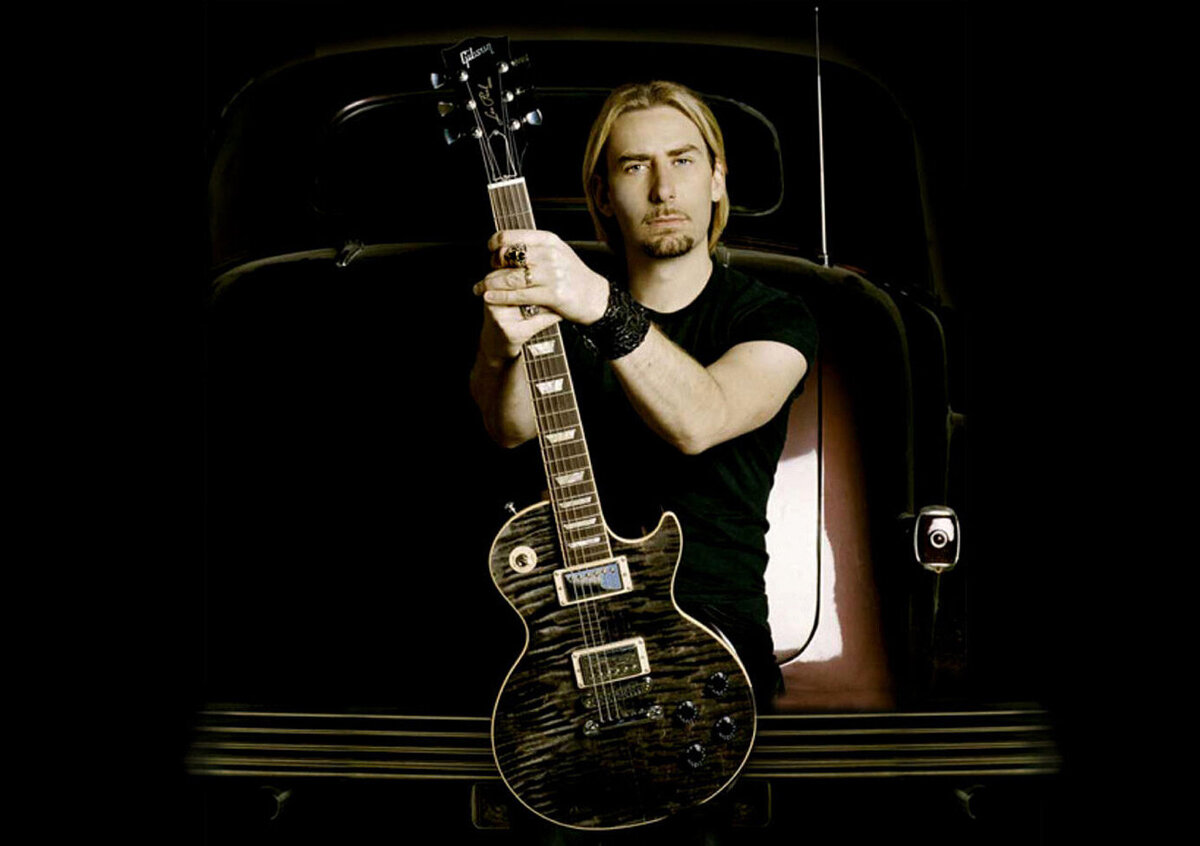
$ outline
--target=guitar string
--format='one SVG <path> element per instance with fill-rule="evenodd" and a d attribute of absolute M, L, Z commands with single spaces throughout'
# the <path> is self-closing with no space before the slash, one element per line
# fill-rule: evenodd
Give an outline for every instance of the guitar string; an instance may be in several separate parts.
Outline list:
<path fill-rule="evenodd" d="M 513 135 L 514 130 L 510 123 L 506 93 L 504 85 L 504 76 L 509 67 L 506 63 L 500 63 L 497 68 L 496 80 L 497 84 L 497 94 L 503 130 L 502 139 L 505 146 L 506 158 L 510 165 L 510 174 L 514 177 L 519 174 L 519 164 L 514 154 L 516 147 Z M 530 228 L 536 228 L 532 223 L 532 218 L 530 213 Z"/>
<path fill-rule="evenodd" d="M 553 457 L 547 450 L 544 438 L 544 426 L 539 425 L 539 442 L 546 471 L 549 491 L 551 499 L 550 507 L 557 512 L 559 505 L 559 498 L 554 488 L 555 480 L 559 473 L 554 466 Z M 571 563 L 569 540 L 569 535 L 565 533 L 556 512 L 553 516 L 561 550 L 563 554 L 563 564 L 568 567 Z M 526 349 L 526 358 L 527 378 L 531 380 L 542 380 L 549 375 L 533 355 Z M 586 618 L 585 611 L 581 605 L 576 611 L 584 641 L 584 649 L 594 645 L 594 639 Z M 595 678 L 596 670 L 595 653 L 589 652 L 586 657 L 587 666 Z M 535 410 L 540 421 L 546 412 L 537 408 L 540 403 L 535 399 Z M 534 338 L 543 337 L 541 332 Z M 599 715 L 603 719 L 603 711 Z"/>
<path fill-rule="evenodd" d="M 572 563 L 571 530 L 565 529 L 559 514 L 559 497 L 554 485 L 563 474 L 555 467 L 556 459 L 549 444 L 545 440 L 541 420 L 545 415 L 539 407 L 536 386 L 558 375 L 547 371 L 548 362 L 542 361 L 540 356 L 532 355 L 528 347 L 529 343 L 537 343 L 548 333 L 555 342 L 557 354 L 562 354 L 561 335 L 556 324 L 549 333 L 544 329 L 527 342 L 525 350 L 526 375 L 531 381 L 531 390 L 538 421 L 539 444 L 546 469 L 554 520 L 566 566 Z M 498 186 L 494 193 L 495 201 L 493 207 L 498 228 L 536 228 L 530 214 L 520 213 L 520 195 L 514 190 L 515 186 Z M 596 639 L 595 621 L 589 615 L 590 602 L 579 602 L 577 611 L 585 648 L 602 645 Z M 607 664 L 600 652 L 589 651 L 585 658 L 593 680 L 605 677 Z M 556 395 L 550 394 L 541 405 L 549 405 L 553 413 L 562 414 L 570 410 Z M 596 697 L 597 710 L 602 723 L 606 720 L 604 711 L 608 698 L 601 689 Z M 564 360 L 564 380 L 569 376 Z M 528 208 L 527 194 L 524 207 Z M 500 207 L 496 215 L 496 205 Z"/>
<path fill-rule="evenodd" d="M 595 546 L 573 547 L 573 543 L 586 539 L 589 535 L 570 527 L 561 504 L 564 497 L 576 498 L 586 492 L 594 502 L 594 479 L 586 462 L 586 455 L 581 468 L 580 456 L 565 454 L 543 439 L 542 443 L 552 486 L 562 475 L 581 471 L 585 475 L 579 482 L 552 488 L 557 495 L 552 502 L 559 524 L 562 528 L 565 565 L 572 567 L 587 563 Z M 594 594 L 589 578 L 573 580 L 572 598 L 576 600 L 586 647 L 602 647 L 606 641 L 602 626 L 598 625 L 598 611 L 592 600 Z M 602 722 L 613 719 L 613 702 L 604 681 L 612 675 L 607 655 L 602 649 L 587 653 L 587 666 L 590 671 L 590 687 Z M 540 402 L 544 409 L 564 419 L 582 431 L 577 410 L 572 401 L 573 385 L 564 385 L 565 390 L 551 394 Z M 562 336 L 556 325 L 551 333 L 557 346 L 558 353 L 548 358 L 534 356 L 536 374 L 561 378 L 569 384 L 570 376 L 561 346 Z M 550 370 L 557 363 L 561 363 L 562 370 Z"/>
<path fill-rule="evenodd" d="M 554 445 L 544 444 L 550 464 L 558 471 L 583 472 L 586 478 L 580 483 L 591 498 L 600 534 L 596 535 L 592 527 L 564 528 L 568 544 L 598 536 L 600 543 L 575 548 L 567 547 L 568 565 L 583 565 L 595 560 L 611 560 L 612 552 L 599 506 L 594 476 L 575 395 L 573 382 L 562 345 L 560 326 L 556 325 L 554 334 L 558 343 L 554 359 L 561 361 L 565 390 L 551 394 L 548 404 L 570 420 L 579 434 L 572 442 L 584 445 L 581 455 L 562 454 Z M 608 634 L 605 615 L 599 603 L 602 594 L 595 575 L 580 579 L 581 606 L 587 629 L 600 646 L 613 641 Z M 613 673 L 607 651 L 592 652 L 593 686 L 598 705 L 607 709 L 609 719 L 623 717 L 624 713 L 612 682 Z M 527 185 L 522 183 L 512 189 L 518 200 L 523 199 L 528 209 Z M 530 214 L 528 228 L 535 228 Z M 551 359 L 543 359 L 549 367 Z M 557 513 L 562 519 L 561 508 Z M 595 552 L 601 553 L 593 559 Z"/>
<path fill-rule="evenodd" d="M 560 455 L 554 445 L 540 438 L 545 460 L 552 471 L 551 483 L 560 476 L 560 472 L 583 472 L 586 478 L 580 482 L 589 493 L 596 510 L 601 544 L 572 548 L 570 544 L 593 537 L 594 533 L 568 528 L 557 502 L 552 499 L 556 520 L 565 535 L 563 550 L 568 566 L 590 563 L 592 550 L 602 550 L 603 554 L 596 560 L 612 559 L 612 553 L 596 494 L 595 483 L 580 417 L 574 395 L 574 387 L 562 344 L 561 328 L 556 323 L 551 332 L 557 346 L 552 357 L 527 356 L 535 365 L 535 371 L 564 379 L 564 391 L 548 394 L 545 403 L 561 416 L 568 417 L 580 435 L 574 441 L 583 445 L 583 455 Z M 601 646 L 611 641 L 602 609 L 597 605 L 599 594 L 594 577 L 580 580 L 582 599 L 579 603 L 586 646 Z M 601 709 L 607 708 L 609 720 L 615 715 L 619 720 L 624 714 L 612 683 L 608 681 L 613 675 L 607 652 L 590 652 L 588 665 L 591 669 L 597 703 Z M 510 217 L 525 228 L 536 229 L 531 212 L 521 211 L 530 207 L 526 183 L 501 188 L 501 195 L 507 206 L 517 208 Z M 548 369 L 555 360 L 561 361 L 562 372 L 545 373 L 539 365 L 544 363 Z"/>
<path fill-rule="evenodd" d="M 465 86 L 473 106 L 470 110 L 479 134 L 478 140 L 485 168 L 489 182 L 499 181 L 501 177 L 500 168 L 489 141 L 489 135 L 484 124 L 479 104 L 468 81 Z"/>
<path fill-rule="evenodd" d="M 565 472 L 575 468 L 572 462 L 563 467 L 542 435 L 543 460 L 546 464 L 551 494 L 551 507 L 555 509 L 555 520 L 560 532 L 560 542 L 566 567 L 573 567 L 577 562 L 579 557 L 570 545 L 578 534 L 565 527 L 561 518 L 563 489 L 569 497 L 579 496 L 577 485 L 555 487 L 556 480 Z M 591 613 L 591 602 L 578 602 L 577 612 L 584 638 L 585 648 L 601 645 Z M 603 678 L 607 662 L 601 652 L 587 652 L 587 663 L 592 679 Z M 540 416 L 543 420 L 548 413 L 566 414 L 562 409 L 563 402 L 560 397 L 551 397 L 540 402 L 542 406 L 559 407 L 559 411 L 548 411 L 543 407 Z M 536 357 L 530 357 L 534 361 L 532 378 L 558 374 L 553 371 L 548 373 Z M 608 704 L 602 688 L 596 702 L 601 719 L 605 719 L 604 708 Z M 561 341 L 561 335 L 552 329 L 551 334 L 556 343 Z M 578 599 L 577 591 L 572 590 L 572 599 Z M 582 586 L 585 600 L 587 592 L 585 582 Z"/>
<path fill-rule="evenodd" d="M 514 156 L 513 130 L 509 122 L 501 75 L 499 75 L 499 104 L 504 127 L 490 136 L 484 128 L 478 104 L 469 83 L 466 87 L 475 108 L 471 109 L 479 135 L 479 140 L 485 168 L 491 182 L 501 181 L 502 177 L 489 138 L 499 134 L 506 147 L 507 158 L 515 176 L 520 170 Z M 601 528 L 600 545 L 605 553 L 600 560 L 612 558 L 611 548 L 599 504 L 581 424 L 574 401 L 572 384 L 570 403 L 565 397 L 550 396 L 548 404 L 556 416 L 568 416 L 572 410 L 584 449 L 584 456 L 572 456 L 565 462 L 570 472 L 584 471 L 584 488 L 590 490 Z M 572 537 L 575 530 L 564 528 L 554 483 L 562 474 L 553 472 L 558 459 L 552 445 L 545 441 L 539 424 L 539 444 L 546 467 L 554 519 L 566 565 L 570 567 L 575 559 L 588 564 L 591 544 L 579 548 L 583 553 L 575 556 L 569 544 L 589 537 L 581 533 Z M 494 218 L 498 229 L 511 228 L 512 223 L 535 230 L 531 211 L 522 214 L 520 200 L 524 199 L 523 209 L 531 209 L 523 181 L 519 184 L 523 198 L 510 186 L 500 187 L 491 202 Z M 605 616 L 596 606 L 598 593 L 592 580 L 582 580 L 582 600 L 578 603 L 580 624 L 585 646 L 604 645 L 608 640 Z M 606 682 L 611 676 L 607 652 L 600 650 L 587 653 L 593 680 L 599 714 L 603 723 L 607 706 L 610 720 L 615 710 L 618 716 L 624 716 L 614 686 Z M 526 377 L 543 381 L 548 374 L 535 357 L 526 353 Z M 557 349 L 562 352 L 561 333 L 557 324 L 534 337 L 541 338 L 546 335 L 557 342 Z M 563 357 L 563 380 L 571 379 Z M 577 460 L 583 460 L 583 469 L 576 466 Z"/>

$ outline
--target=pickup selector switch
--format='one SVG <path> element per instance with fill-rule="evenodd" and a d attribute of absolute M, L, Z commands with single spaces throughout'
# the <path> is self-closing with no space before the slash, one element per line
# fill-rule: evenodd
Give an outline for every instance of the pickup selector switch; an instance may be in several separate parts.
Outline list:
<path fill-rule="evenodd" d="M 687 765 L 693 768 L 698 768 L 704 762 L 706 755 L 706 751 L 703 745 L 699 743 L 693 743 L 684 749 L 683 758 Z"/>
<path fill-rule="evenodd" d="M 705 686 L 705 690 L 708 695 L 719 698 L 729 691 L 729 680 L 727 675 L 723 672 L 718 671 L 712 674 L 708 679 Z"/>
<path fill-rule="evenodd" d="M 735 720 L 731 717 L 727 715 L 717 720 L 714 724 L 713 731 L 716 737 L 723 741 L 731 740 L 736 735 L 737 729 L 737 725 Z"/>
<path fill-rule="evenodd" d="M 677 706 L 674 714 L 676 722 L 682 725 L 689 725 L 693 723 L 698 715 L 699 710 L 695 703 L 689 700 L 685 700 Z"/>

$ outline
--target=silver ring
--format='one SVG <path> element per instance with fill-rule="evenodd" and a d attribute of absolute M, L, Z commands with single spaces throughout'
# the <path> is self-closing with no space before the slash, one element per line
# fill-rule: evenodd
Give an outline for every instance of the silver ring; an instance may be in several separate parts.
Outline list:
<path fill-rule="evenodd" d="M 524 304 L 519 307 L 524 318 L 530 318 L 541 313 L 541 306 L 530 304 Z"/>
<path fill-rule="evenodd" d="M 525 244 L 519 243 L 510 246 L 506 249 L 503 255 L 503 262 L 505 266 L 512 267 L 525 267 L 527 249 Z"/>
<path fill-rule="evenodd" d="M 533 279 L 531 270 L 527 265 L 523 265 L 524 276 L 525 280 L 525 287 L 531 287 L 533 284 Z"/>

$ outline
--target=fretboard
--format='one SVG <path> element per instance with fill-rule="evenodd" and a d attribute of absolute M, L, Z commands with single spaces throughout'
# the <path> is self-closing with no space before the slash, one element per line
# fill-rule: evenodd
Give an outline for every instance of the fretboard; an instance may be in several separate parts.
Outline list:
<path fill-rule="evenodd" d="M 523 356 L 552 506 L 565 563 L 572 566 L 610 558 L 612 553 L 602 514 L 559 323 L 535 334 L 523 346 Z M 517 178 L 488 185 L 497 230 L 536 229 L 524 178 Z"/>

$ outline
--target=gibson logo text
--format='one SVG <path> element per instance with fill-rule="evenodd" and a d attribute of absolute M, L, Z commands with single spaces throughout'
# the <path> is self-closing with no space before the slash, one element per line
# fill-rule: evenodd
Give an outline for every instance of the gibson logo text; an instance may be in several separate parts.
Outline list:
<path fill-rule="evenodd" d="M 464 65 L 469 67 L 471 61 L 486 53 L 492 53 L 492 44 L 488 43 L 477 49 L 468 49 L 460 52 L 460 60 Z"/>

